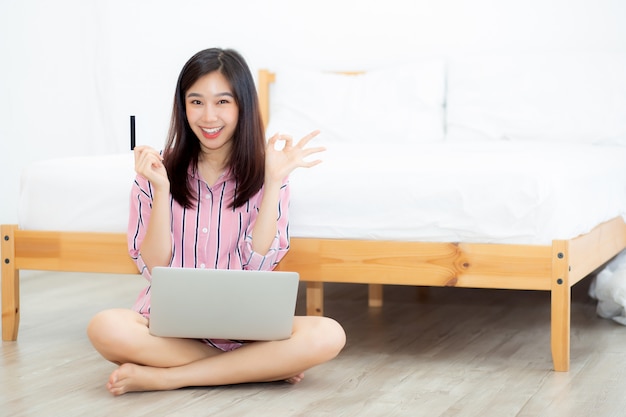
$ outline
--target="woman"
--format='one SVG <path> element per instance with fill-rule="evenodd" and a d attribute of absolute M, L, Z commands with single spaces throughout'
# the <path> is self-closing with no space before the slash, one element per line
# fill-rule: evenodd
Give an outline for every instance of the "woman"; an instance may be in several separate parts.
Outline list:
<path fill-rule="evenodd" d="M 137 147 L 134 152 L 137 176 L 132 190 L 128 234 L 129 250 L 141 273 L 150 281 L 150 271 L 156 266 L 203 268 L 273 269 L 289 248 L 288 226 L 289 174 L 298 167 L 312 167 L 321 161 L 305 161 L 306 157 L 325 149 L 305 147 L 319 132 L 313 132 L 294 144 L 291 136 L 275 135 L 266 143 L 253 78 L 243 58 L 236 51 L 213 48 L 196 53 L 184 66 L 178 79 L 169 135 L 163 154 L 148 147 Z M 284 380 L 295 384 L 301 380 L 305 370 L 334 358 L 345 345 L 345 333 L 338 323 L 330 318 L 309 316 L 295 317 L 292 336 L 283 341 L 239 343 L 235 341 L 162 338 L 149 335 L 150 291 L 149 285 L 139 296 L 132 310 L 112 309 L 97 314 L 88 325 L 88 335 L 95 348 L 107 359 L 120 365 L 110 376 L 107 387 L 112 394 L 119 395 L 129 391 L 166 390 L 189 386 L 206 386 Z M 280 141 L 285 143 L 281 150 L 275 145 Z"/>

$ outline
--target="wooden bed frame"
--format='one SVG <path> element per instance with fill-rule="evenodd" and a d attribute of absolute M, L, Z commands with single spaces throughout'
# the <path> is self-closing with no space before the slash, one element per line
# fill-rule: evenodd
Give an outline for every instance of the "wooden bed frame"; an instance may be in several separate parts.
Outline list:
<path fill-rule="evenodd" d="M 626 224 L 620 216 L 595 227 L 591 232 L 569 240 L 554 240 L 551 245 L 530 245 L 414 242 L 330 239 L 292 238 L 290 251 L 279 265 L 279 270 L 296 270 L 307 285 L 307 314 L 323 315 L 323 286 L 325 282 L 370 284 L 370 305 L 382 305 L 382 285 L 440 286 L 551 291 L 551 347 L 554 369 L 558 371 L 568 371 L 570 363 L 570 343 L 571 287 L 608 261 L 626 247 Z M 122 233 L 100 233 L 21 230 L 15 225 L 2 225 L 2 340 L 17 340 L 20 313 L 19 304 L 19 270 L 32 270 L 138 274 L 137 269 L 128 254 L 126 236 Z M 259 74 L 259 93 L 264 121 L 267 125 L 269 111 L 269 87 L 275 75 L 262 69 Z"/>

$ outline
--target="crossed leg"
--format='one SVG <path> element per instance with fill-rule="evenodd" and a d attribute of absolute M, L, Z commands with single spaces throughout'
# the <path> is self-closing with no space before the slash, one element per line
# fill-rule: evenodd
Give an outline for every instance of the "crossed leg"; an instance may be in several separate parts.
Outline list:
<path fill-rule="evenodd" d="M 345 345 L 345 334 L 341 326 L 330 318 L 311 316 L 295 317 L 292 336 L 286 340 L 266 342 L 252 342 L 232 351 L 224 352 L 194 339 L 161 338 L 149 335 L 148 320 L 132 310 L 113 309 L 101 312 L 92 319 L 87 329 L 88 335 L 94 347 L 105 358 L 120 365 L 110 376 L 107 387 L 112 394 L 117 395 L 132 391 L 167 390 L 190 386 L 208 386 L 255 382 L 265 382 L 283 380 L 294 383 L 302 379 L 304 371 L 334 358 Z"/>

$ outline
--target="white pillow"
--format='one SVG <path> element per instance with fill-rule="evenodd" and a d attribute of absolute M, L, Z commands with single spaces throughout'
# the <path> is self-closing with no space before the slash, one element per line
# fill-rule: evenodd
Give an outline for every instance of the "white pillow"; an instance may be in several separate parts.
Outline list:
<path fill-rule="evenodd" d="M 381 144 L 415 142 L 431 142 L 443 140 L 443 106 L 445 86 L 445 65 L 443 60 L 431 60 L 384 69 L 377 69 L 354 75 L 288 68 L 276 70 L 276 80 L 270 89 L 270 116 L 266 134 L 287 133 L 299 137 L 315 129 L 323 131 L 320 137 L 326 143 L 340 142 L 353 143 L 374 143 Z"/>
<path fill-rule="evenodd" d="M 614 142 L 626 133 L 626 54 L 596 53 L 572 54 L 515 54 L 492 56 L 476 56 L 451 60 L 449 69 L 447 108 L 447 140 L 453 141 L 478 139 L 499 140 L 530 140 L 587 143 Z"/>

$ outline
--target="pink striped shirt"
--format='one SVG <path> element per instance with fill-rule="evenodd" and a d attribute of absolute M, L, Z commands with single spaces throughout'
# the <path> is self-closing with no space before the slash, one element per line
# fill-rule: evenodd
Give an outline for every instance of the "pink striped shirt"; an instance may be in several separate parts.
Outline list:
<path fill-rule="evenodd" d="M 170 195 L 172 256 L 169 265 L 175 267 L 198 268 L 264 270 L 272 270 L 289 249 L 289 226 L 288 221 L 289 187 L 287 180 L 281 188 L 277 224 L 277 233 L 269 251 L 264 255 L 253 251 L 251 245 L 251 233 L 257 217 L 263 194 L 263 188 L 239 208 L 227 208 L 233 198 L 236 183 L 229 171 L 222 175 L 213 186 L 209 186 L 197 173 L 195 169 L 190 168 L 188 179 L 196 196 L 198 204 L 191 209 L 182 207 Z M 139 249 L 144 238 L 150 218 L 152 203 L 152 186 L 144 177 L 137 175 L 131 191 L 130 211 L 127 237 L 129 252 L 142 275 L 150 282 L 151 276 L 143 260 Z M 150 284 L 139 295 L 132 309 L 147 317 L 150 315 Z"/>

